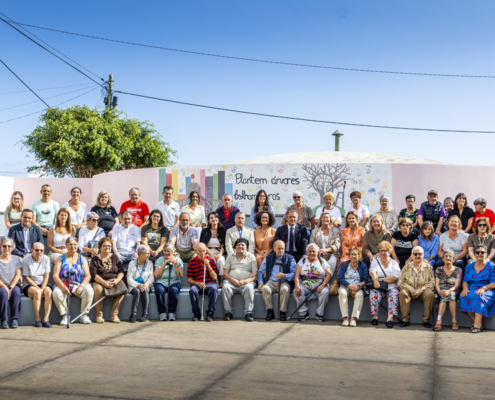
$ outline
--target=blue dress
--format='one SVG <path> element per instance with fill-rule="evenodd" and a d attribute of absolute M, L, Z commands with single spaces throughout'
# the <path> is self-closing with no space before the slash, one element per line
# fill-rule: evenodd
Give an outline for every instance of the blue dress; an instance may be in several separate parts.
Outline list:
<path fill-rule="evenodd" d="M 495 313 L 495 291 L 487 291 L 481 296 L 476 295 L 475 292 L 480 288 L 484 286 L 495 282 L 495 265 L 489 262 L 486 263 L 484 269 L 477 273 L 474 267 L 476 262 L 474 262 L 466 266 L 464 282 L 468 283 L 468 289 L 470 291 L 466 297 L 460 297 L 461 306 L 460 307 L 461 312 L 472 312 L 480 314 L 486 317 L 492 317 Z"/>

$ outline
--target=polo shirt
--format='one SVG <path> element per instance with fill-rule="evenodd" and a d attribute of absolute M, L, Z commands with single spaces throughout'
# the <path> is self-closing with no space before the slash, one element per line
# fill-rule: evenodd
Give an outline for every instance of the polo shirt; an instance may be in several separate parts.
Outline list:
<path fill-rule="evenodd" d="M 113 229 L 112 237 L 112 241 L 116 243 L 117 251 L 121 254 L 133 254 L 136 250 L 136 245 L 141 239 L 141 232 L 139 228 L 135 225 L 131 225 L 127 228 L 120 224 Z"/>
<path fill-rule="evenodd" d="M 204 262 L 199 260 L 196 256 L 189 263 L 187 269 L 187 278 L 190 278 L 197 282 L 203 282 L 204 278 L 206 284 L 212 283 L 216 282 L 212 280 L 207 267 L 206 270 L 206 275 L 204 276 L 205 269 Z M 212 270 L 217 274 L 217 270 L 215 262 L 212 258 L 206 257 L 210 263 Z"/>
<path fill-rule="evenodd" d="M 181 209 L 178 203 L 174 201 L 171 202 L 170 205 L 165 204 L 162 200 L 155 205 L 155 209 L 158 209 L 162 214 L 164 224 L 168 229 L 172 229 L 176 225 L 176 221 L 181 212 Z"/>
<path fill-rule="evenodd" d="M 130 211 L 133 217 L 132 224 L 140 227 L 144 222 L 144 218 L 149 215 L 149 209 L 147 205 L 143 201 L 139 200 L 136 204 L 132 204 L 131 199 L 122 204 L 120 210 L 119 214 L 122 214 L 122 212 L 126 211 Z"/>
<path fill-rule="evenodd" d="M 256 257 L 250 253 L 246 253 L 244 257 L 240 261 L 235 252 L 227 257 L 227 259 L 224 265 L 224 270 L 228 270 L 231 277 L 238 280 L 243 280 L 249 278 L 252 272 L 258 272 Z"/>

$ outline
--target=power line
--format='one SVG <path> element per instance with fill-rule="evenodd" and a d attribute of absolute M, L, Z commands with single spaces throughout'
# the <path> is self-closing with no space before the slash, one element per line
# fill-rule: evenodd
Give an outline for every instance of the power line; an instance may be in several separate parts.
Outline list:
<path fill-rule="evenodd" d="M 50 107 L 44 100 L 27 85 L 22 79 L 18 76 L 0 59 L 0 61 L 12 74 L 28 88 L 34 95 L 48 107 Z"/>
<path fill-rule="evenodd" d="M 1 17 L 0 16 L 0 20 L 1 20 L 17 31 L 30 40 L 45 50 L 71 67 L 97 84 L 101 86 L 99 83 L 77 68 L 49 50 L 21 31 L 7 21 Z"/>
<path fill-rule="evenodd" d="M 33 34 L 33 33 L 22 27 L 20 28 L 22 29 L 46 45 L 51 48 L 55 51 L 71 61 L 90 73 L 103 81 L 104 81 L 104 79 L 100 77 L 77 62 L 61 52 L 40 38 Z M 0 12 L 0 14 L 7 18 L 10 22 L 14 22 L 11 18 Z"/>
<path fill-rule="evenodd" d="M 20 119 L 40 113 L 46 110 L 41 110 L 36 112 L 35 112 L 22 116 L 3 121 L 0 121 L 0 125 L 1 124 L 9 122 Z M 57 107 L 61 105 L 66 103 L 83 96 L 99 88 L 97 87 L 96 87 L 84 93 L 65 101 L 58 104 L 53 107 Z"/>
<path fill-rule="evenodd" d="M 85 86 L 94 85 L 91 83 L 86 83 L 84 84 L 73 85 L 58 87 L 49 88 L 37 89 L 33 89 L 37 91 L 52 90 L 65 88 L 81 86 Z M 20 91 L 8 92 L 4 92 L 0 93 L 0 95 L 14 94 L 28 92 L 30 91 L 28 90 L 24 91 Z"/>
<path fill-rule="evenodd" d="M 216 110 L 252 115 L 291 120 L 339 125 L 353 126 L 371 128 L 395 129 L 404 130 L 438 132 L 470 133 L 495 133 L 495 131 L 475 131 L 457 130 L 443 129 L 423 128 L 405 127 L 389 126 L 353 123 L 311 119 L 294 117 L 284 116 L 262 113 L 246 111 L 210 106 L 191 103 L 172 100 L 137 94 L 120 91 L 115 91 L 115 93 L 119 93 L 138 97 L 145 98 L 167 102 L 184 105 Z"/>
<path fill-rule="evenodd" d="M 215 54 L 165 47 L 137 43 L 88 35 L 48 28 L 27 24 L 11 21 L 15 24 L 66 34 L 101 40 L 136 46 L 145 47 L 169 51 L 185 53 L 211 57 L 230 59 L 244 61 L 283 65 L 299 67 L 348 71 L 357 72 L 377 73 L 386 74 L 413 75 L 420 76 L 450 77 L 457 78 L 475 78 L 494 79 L 495 76 L 489 75 L 477 75 L 455 74 L 426 73 L 418 72 L 391 71 L 353 68 L 338 67 L 307 64 L 286 62 L 270 60 L 255 59 L 251 58 Z"/>

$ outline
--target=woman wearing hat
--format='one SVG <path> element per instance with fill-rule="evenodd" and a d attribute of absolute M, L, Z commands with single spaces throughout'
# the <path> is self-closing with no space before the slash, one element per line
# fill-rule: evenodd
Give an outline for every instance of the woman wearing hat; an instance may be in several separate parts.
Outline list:
<path fill-rule="evenodd" d="M 370 213 L 368 209 L 365 205 L 361 205 L 360 200 L 361 202 L 361 193 L 358 191 L 352 191 L 350 196 L 352 203 L 346 211 L 346 216 L 349 212 L 354 211 L 358 216 L 358 224 L 366 230 L 370 229 L 369 228 L 368 223 L 370 217 Z"/>
<path fill-rule="evenodd" d="M 398 218 L 396 213 L 394 209 L 389 207 L 390 200 L 388 195 L 384 194 L 379 199 L 381 207 L 375 214 L 381 216 L 385 227 L 392 235 L 397 229 L 398 227 Z"/>

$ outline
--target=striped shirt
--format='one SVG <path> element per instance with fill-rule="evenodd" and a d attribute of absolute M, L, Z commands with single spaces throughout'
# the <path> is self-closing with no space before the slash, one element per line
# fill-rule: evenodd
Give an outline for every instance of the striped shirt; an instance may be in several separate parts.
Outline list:
<path fill-rule="evenodd" d="M 414 266 L 414 262 L 412 261 L 403 267 L 400 277 L 397 284 L 400 290 L 412 288 L 417 290 L 418 289 L 424 290 L 429 289 L 433 291 L 435 286 L 435 282 L 432 267 L 428 264 L 426 262 L 422 261 L 421 269 L 417 272 Z"/>
<path fill-rule="evenodd" d="M 189 263 L 187 267 L 187 279 L 191 278 L 197 282 L 203 282 L 205 269 L 203 261 L 201 261 L 195 256 Z M 205 256 L 208 260 L 213 271 L 217 274 L 217 270 L 215 262 L 211 257 Z M 206 270 L 205 282 L 206 284 L 215 282 L 211 278 L 207 267 Z"/>
<path fill-rule="evenodd" d="M 183 251 L 193 250 L 193 244 L 198 242 L 197 232 L 196 228 L 188 227 L 187 231 L 183 234 L 180 228 L 180 224 L 171 229 L 169 237 L 170 243 L 175 245 L 176 249 Z"/>

